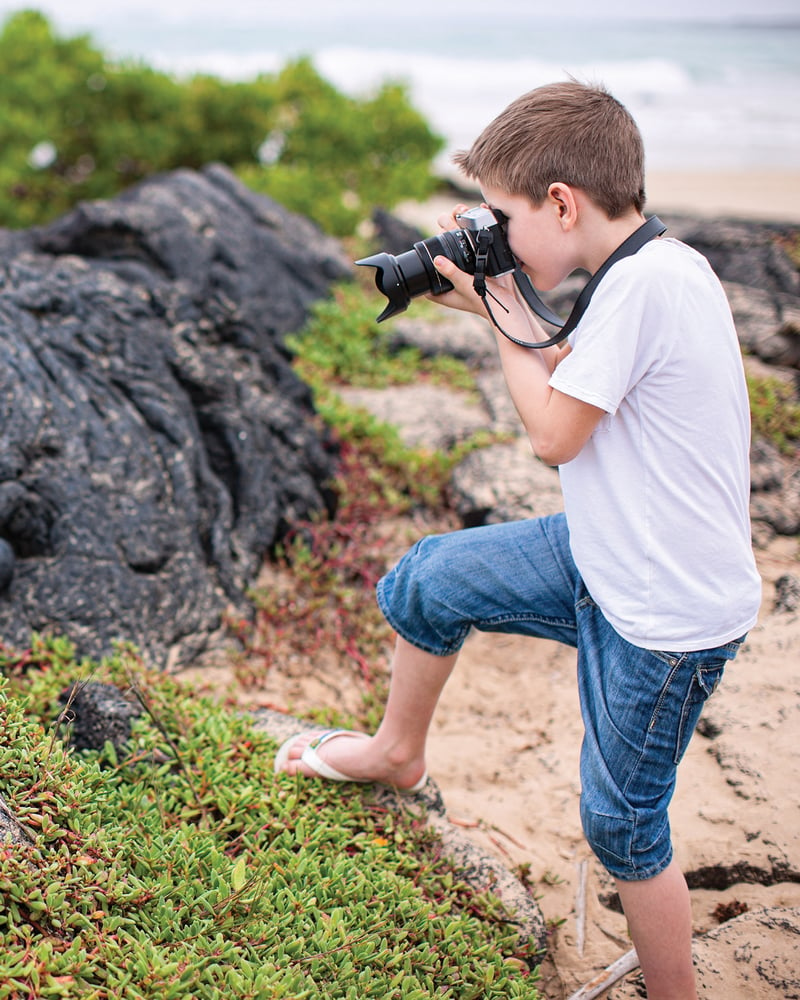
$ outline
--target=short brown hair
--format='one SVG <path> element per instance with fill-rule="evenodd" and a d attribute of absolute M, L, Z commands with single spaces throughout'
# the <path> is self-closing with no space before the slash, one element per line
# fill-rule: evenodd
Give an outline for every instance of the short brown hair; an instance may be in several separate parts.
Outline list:
<path fill-rule="evenodd" d="M 571 80 L 539 87 L 519 97 L 485 128 L 469 150 L 456 153 L 453 160 L 468 177 L 511 194 L 527 196 L 535 206 L 544 202 L 550 184 L 557 181 L 582 189 L 613 219 L 632 207 L 641 212 L 644 206 L 644 153 L 641 135 L 630 113 L 601 86 L 590 86 Z"/>

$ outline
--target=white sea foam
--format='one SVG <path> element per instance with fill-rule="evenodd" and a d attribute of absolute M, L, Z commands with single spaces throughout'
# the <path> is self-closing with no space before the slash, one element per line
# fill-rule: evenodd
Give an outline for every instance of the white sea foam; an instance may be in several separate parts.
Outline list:
<path fill-rule="evenodd" d="M 241 24 L 220 28 L 195 19 L 178 29 L 140 36 L 137 50 L 149 63 L 182 75 L 202 70 L 234 80 L 277 71 L 290 58 L 307 53 L 323 76 L 345 92 L 362 96 L 388 78 L 406 81 L 413 102 L 447 142 L 443 165 L 453 150 L 467 146 L 484 125 L 519 94 L 542 83 L 571 76 L 605 84 L 634 113 L 644 137 L 651 169 L 800 168 L 800 27 L 742 27 L 672 23 L 668 25 L 570 22 L 568 30 L 536 18 L 522 8 L 502 21 L 456 27 L 433 9 L 423 25 L 375 13 L 370 19 L 339 17 L 304 27 L 285 18 L 269 21 L 266 14 L 251 32 L 243 32 Z M 118 50 L 131 52 L 131 32 L 117 39 Z"/>

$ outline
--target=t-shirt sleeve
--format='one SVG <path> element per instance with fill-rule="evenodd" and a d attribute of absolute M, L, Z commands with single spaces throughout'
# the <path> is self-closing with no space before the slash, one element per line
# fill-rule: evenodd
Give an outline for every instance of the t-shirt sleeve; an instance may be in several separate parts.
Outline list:
<path fill-rule="evenodd" d="M 644 283 L 632 279 L 631 268 L 622 260 L 607 274 L 595 293 L 583 317 L 569 339 L 572 350 L 557 366 L 548 382 L 552 388 L 600 408 L 613 415 L 628 392 L 643 374 L 652 358 L 652 345 L 646 344 L 642 335 L 648 292 Z"/>

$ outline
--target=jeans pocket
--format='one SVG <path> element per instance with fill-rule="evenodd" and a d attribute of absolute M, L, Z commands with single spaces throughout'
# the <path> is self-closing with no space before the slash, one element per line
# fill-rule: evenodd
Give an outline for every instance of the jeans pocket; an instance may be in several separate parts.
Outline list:
<path fill-rule="evenodd" d="M 675 749 L 674 764 L 678 764 L 686 751 L 706 701 L 718 686 L 725 669 L 726 659 L 696 663 L 681 710 Z"/>

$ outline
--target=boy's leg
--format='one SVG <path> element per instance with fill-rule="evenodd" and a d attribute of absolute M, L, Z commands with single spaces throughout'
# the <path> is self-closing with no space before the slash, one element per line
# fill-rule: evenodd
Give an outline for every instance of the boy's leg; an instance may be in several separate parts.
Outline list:
<path fill-rule="evenodd" d="M 577 575 L 571 559 L 566 524 L 562 514 L 550 518 L 470 529 L 421 540 L 378 585 L 378 601 L 397 637 L 390 678 L 390 689 L 384 716 L 376 735 L 370 739 L 332 739 L 317 751 L 326 764 L 353 778 L 410 788 L 425 772 L 425 741 L 438 699 L 455 663 L 462 644 L 471 628 L 549 637 L 574 645 L 576 636 L 574 604 Z M 309 743 L 321 734 L 314 732 L 293 741 L 285 768 L 290 773 L 313 773 L 299 758 Z"/>
<path fill-rule="evenodd" d="M 692 951 L 692 917 L 688 886 L 677 864 L 673 859 L 667 868 L 652 878 L 639 881 L 616 881 L 620 897 L 645 980 L 648 1000 L 697 1000 Z"/>
<path fill-rule="evenodd" d="M 647 984 L 649 1000 L 696 1000 L 691 948 L 692 922 L 688 887 L 673 857 L 668 812 L 679 765 L 705 702 L 720 681 L 727 662 L 737 654 L 740 639 L 712 649 L 689 652 L 650 650 L 631 645 L 616 633 L 589 596 L 578 603 L 579 643 L 579 688 L 585 731 L 581 755 L 581 816 L 586 837 L 600 861 L 615 878 Z"/>
<path fill-rule="evenodd" d="M 428 730 L 441 692 L 455 664 L 458 654 L 438 656 L 422 651 L 398 636 L 392 663 L 390 689 L 383 719 L 375 736 L 368 740 L 341 739 L 331 740 L 319 754 L 331 766 L 359 781 L 372 781 L 404 788 L 411 788 L 425 773 L 425 748 Z M 286 770 L 290 773 L 305 773 L 313 776 L 313 770 L 298 760 L 306 747 L 319 733 L 309 733 L 308 738 L 298 739 L 292 746 Z"/>

